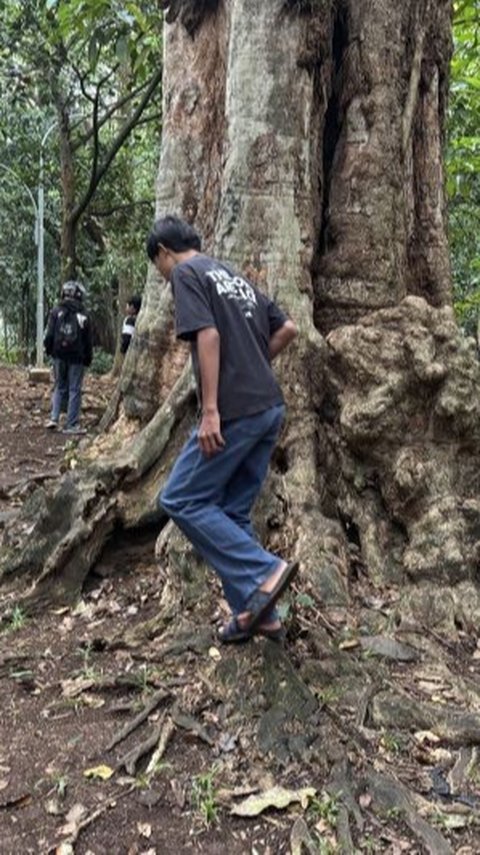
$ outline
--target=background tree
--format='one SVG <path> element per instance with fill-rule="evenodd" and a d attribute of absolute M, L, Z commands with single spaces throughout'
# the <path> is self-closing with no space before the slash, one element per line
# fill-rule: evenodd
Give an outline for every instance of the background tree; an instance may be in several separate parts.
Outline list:
<path fill-rule="evenodd" d="M 146 213 L 151 218 L 152 207 L 151 176 L 155 158 L 155 142 L 160 122 L 160 25 L 156 4 L 121 4 L 76 0 L 53 2 L 31 0 L 24 4 L 9 3 L 5 6 L 0 44 L 0 79 L 3 119 L 0 136 L 0 161 L 16 170 L 20 178 L 35 194 L 39 179 L 39 158 L 43 156 L 46 188 L 47 272 L 47 306 L 57 297 L 60 274 L 57 258 L 64 278 L 75 274 L 76 269 L 90 287 L 98 343 L 112 351 L 116 342 L 116 319 L 112 314 L 117 276 L 111 265 L 116 263 L 114 247 L 123 245 L 123 253 L 134 253 L 129 262 L 135 272 L 138 255 L 138 236 Z M 19 216 L 9 205 L 10 229 L 5 232 L 5 241 L 22 218 L 30 222 L 32 214 L 26 197 Z M 18 248 L 17 259 L 30 258 L 33 265 L 35 250 L 31 241 Z M 131 285 L 133 291 L 141 285 L 143 273 L 137 272 Z M 17 185 L 17 198 L 23 199 L 21 184 Z M 103 182 L 107 173 L 110 179 L 107 187 Z"/>
<path fill-rule="evenodd" d="M 475 333 L 479 315 L 480 283 L 480 186 L 478 177 L 480 165 L 480 62 L 479 52 L 480 32 L 480 12 L 476 3 L 458 1 L 455 5 L 455 24 L 454 28 L 455 48 L 451 71 L 449 138 L 447 157 L 450 237 L 453 267 L 456 307 L 460 321 L 470 334 Z"/>

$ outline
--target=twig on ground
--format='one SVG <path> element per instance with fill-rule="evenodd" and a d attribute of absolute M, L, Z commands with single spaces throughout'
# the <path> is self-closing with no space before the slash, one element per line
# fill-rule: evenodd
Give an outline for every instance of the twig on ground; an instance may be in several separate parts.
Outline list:
<path fill-rule="evenodd" d="M 124 767 L 129 775 L 135 775 L 137 761 L 156 746 L 161 737 L 162 731 L 162 727 L 156 727 L 152 733 L 141 743 L 136 746 L 128 752 L 120 759 L 116 765 L 117 770 Z"/>
<path fill-rule="evenodd" d="M 106 749 L 107 751 L 111 750 L 133 732 L 136 728 L 142 724 L 161 702 L 165 700 L 171 696 L 171 692 L 164 689 L 159 689 L 149 700 L 142 711 L 130 722 L 126 724 L 118 734 L 111 740 Z"/>
<path fill-rule="evenodd" d="M 72 845 L 77 842 L 80 832 L 92 824 L 98 818 L 104 814 L 109 808 L 114 807 L 119 800 L 132 793 L 136 787 L 136 783 L 123 790 L 118 792 L 115 796 L 110 797 L 103 803 L 82 820 L 79 821 L 75 829 L 67 838 L 62 841 L 62 845 Z M 51 853 L 59 851 L 59 846 L 56 844 L 48 850 Z"/>
<path fill-rule="evenodd" d="M 182 712 L 182 711 L 175 707 L 172 711 L 172 718 L 174 723 L 181 728 L 193 733 L 199 737 L 203 741 L 210 746 L 214 746 L 214 742 L 211 738 L 203 725 L 192 716 Z"/>
<path fill-rule="evenodd" d="M 175 730 L 175 726 L 171 718 L 167 718 L 162 727 L 157 747 L 153 753 L 146 770 L 147 777 L 149 777 L 155 773 L 157 767 L 165 752 L 169 741 Z"/>

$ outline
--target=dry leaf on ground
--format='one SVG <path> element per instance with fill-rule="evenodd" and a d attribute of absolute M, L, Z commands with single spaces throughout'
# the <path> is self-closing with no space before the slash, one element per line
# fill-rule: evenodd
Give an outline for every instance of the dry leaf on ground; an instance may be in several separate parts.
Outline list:
<path fill-rule="evenodd" d="M 231 813 L 241 816 L 255 816 L 259 814 L 270 807 L 274 807 L 281 810 L 286 808 L 293 802 L 300 802 L 303 809 L 307 809 L 310 799 L 314 797 L 316 793 L 316 789 L 311 787 L 307 787 L 296 790 L 291 790 L 276 786 L 271 789 L 255 795 L 250 796 L 231 809 Z"/>

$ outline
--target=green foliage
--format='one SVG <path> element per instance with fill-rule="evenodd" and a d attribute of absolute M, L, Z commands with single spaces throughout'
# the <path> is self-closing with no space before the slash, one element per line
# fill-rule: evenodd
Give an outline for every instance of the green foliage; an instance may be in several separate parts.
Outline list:
<path fill-rule="evenodd" d="M 402 748 L 402 740 L 401 736 L 397 733 L 389 731 L 383 731 L 381 739 L 381 743 L 384 748 L 388 753 L 395 754 L 400 752 Z"/>
<path fill-rule="evenodd" d="M 26 613 L 24 611 L 19 605 L 15 605 L 12 611 L 10 619 L 9 626 L 10 631 L 16 631 L 24 627 L 27 619 Z"/>
<path fill-rule="evenodd" d="M 11 347 L 6 348 L 5 344 L 0 344 L 0 363 L 6 363 L 12 365 L 19 364 L 21 355 L 19 349 L 16 347 L 11 348 Z"/>
<path fill-rule="evenodd" d="M 216 794 L 214 786 L 214 779 L 217 769 L 215 767 L 207 773 L 195 776 L 192 780 L 192 801 L 195 808 L 200 812 L 204 824 L 208 827 L 218 821 L 218 807 L 216 801 Z"/>
<path fill-rule="evenodd" d="M 113 348 L 116 337 L 116 282 L 126 263 L 132 271 L 132 290 L 141 290 L 146 270 L 143 237 L 154 212 L 154 183 L 161 116 L 161 14 L 156 0 L 123 3 L 104 0 L 7 0 L 3 5 L 0 35 L 0 333 L 5 326 L 9 350 L 19 346 L 24 359 L 34 348 L 36 320 L 35 311 L 37 271 L 35 233 L 37 190 L 39 184 L 41 143 L 43 139 L 45 207 L 45 315 L 57 300 L 61 278 L 61 220 L 70 217 L 76 238 L 77 272 L 89 288 L 89 309 L 99 312 L 97 328 L 102 346 Z M 60 158 L 60 143 L 71 159 L 73 199 L 66 209 L 67 176 L 64 155 Z"/>
<path fill-rule="evenodd" d="M 454 33 L 455 49 L 451 70 L 451 86 L 449 128 L 449 141 L 447 155 L 447 184 L 449 203 L 450 240 L 452 253 L 456 310 L 460 321 L 469 333 L 474 333 L 479 315 L 480 291 L 480 49 L 480 2 L 476 0 L 457 0 L 455 4 Z"/>
<path fill-rule="evenodd" d="M 324 821 L 331 829 L 335 829 L 339 810 L 339 801 L 341 793 L 333 795 L 323 791 L 319 798 L 313 798 L 310 803 L 308 811 L 309 817 L 316 820 L 320 819 Z"/>
<path fill-rule="evenodd" d="M 112 369 L 113 361 L 113 355 L 100 348 L 94 348 L 92 363 L 90 367 L 91 372 L 96 375 L 102 375 L 107 373 Z"/>

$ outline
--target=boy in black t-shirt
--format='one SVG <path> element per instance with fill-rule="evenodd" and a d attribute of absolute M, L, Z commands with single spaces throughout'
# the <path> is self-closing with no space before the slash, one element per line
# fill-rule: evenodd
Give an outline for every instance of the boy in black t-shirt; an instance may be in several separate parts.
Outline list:
<path fill-rule="evenodd" d="M 177 337 L 190 342 L 201 416 L 199 424 L 182 450 L 159 498 L 160 504 L 188 538 L 199 553 L 219 574 L 233 617 L 220 631 L 220 638 L 224 643 L 245 641 L 257 632 L 279 640 L 284 633 L 273 606 L 299 570 L 297 564 L 290 564 L 262 548 L 255 537 L 250 519 L 251 509 L 266 476 L 269 462 L 284 416 L 283 396 L 269 363 L 296 336 L 296 327 L 272 301 L 226 263 L 202 254 L 200 237 L 191 225 L 175 217 L 169 216 L 156 222 L 147 242 L 148 257 L 172 286 L 174 299 Z"/>

